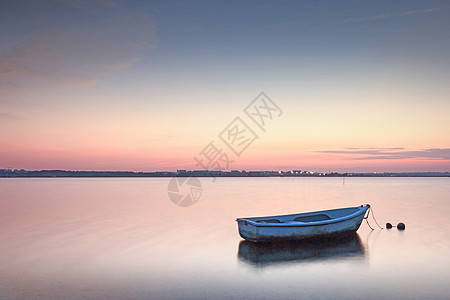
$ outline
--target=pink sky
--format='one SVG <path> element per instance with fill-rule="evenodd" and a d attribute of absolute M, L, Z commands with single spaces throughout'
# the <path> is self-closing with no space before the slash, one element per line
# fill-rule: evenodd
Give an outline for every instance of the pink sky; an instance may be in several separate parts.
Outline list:
<path fill-rule="evenodd" d="M 175 9 L 162 3 L 135 7 L 121 3 L 56 1 L 47 6 L 36 3 L 34 8 L 11 5 L 2 9 L 5 27 L 0 36 L 5 41 L 0 47 L 0 168 L 91 170 L 132 170 L 141 171 L 197 169 L 194 159 L 212 140 L 232 160 L 231 169 L 304 169 L 322 171 L 450 171 L 450 82 L 448 25 L 448 9 L 404 6 L 386 15 L 385 8 L 371 12 L 345 9 L 346 18 L 335 13 L 341 6 L 325 11 L 316 11 L 314 18 L 302 10 L 294 13 L 276 4 L 268 10 L 254 6 L 262 15 L 278 11 L 273 20 L 237 14 L 232 27 L 223 11 L 208 7 L 210 13 L 192 12 L 196 17 L 188 18 L 182 8 Z M 239 156 L 235 155 L 218 136 L 236 117 L 240 117 L 259 137 Z M 264 132 L 242 111 L 261 91 L 265 92 L 284 113 L 267 121 Z"/>

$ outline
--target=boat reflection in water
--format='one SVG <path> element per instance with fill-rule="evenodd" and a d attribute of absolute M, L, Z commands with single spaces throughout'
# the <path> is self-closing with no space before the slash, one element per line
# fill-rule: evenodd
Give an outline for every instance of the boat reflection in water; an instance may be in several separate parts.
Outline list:
<path fill-rule="evenodd" d="M 353 234 L 339 237 L 316 239 L 312 239 L 300 241 L 283 241 L 259 243 L 255 243 L 243 240 L 239 243 L 238 258 L 241 260 L 258 267 L 279 263 L 292 262 L 302 262 L 322 260 L 337 260 L 349 258 L 364 258 L 365 254 L 365 249 L 358 234 Z"/>

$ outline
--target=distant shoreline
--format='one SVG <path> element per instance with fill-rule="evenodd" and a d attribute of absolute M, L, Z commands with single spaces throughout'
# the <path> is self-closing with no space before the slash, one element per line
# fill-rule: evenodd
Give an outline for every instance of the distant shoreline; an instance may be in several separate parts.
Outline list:
<path fill-rule="evenodd" d="M 79 171 L 57 170 L 20 170 L 0 169 L 0 178 L 33 178 L 37 177 L 46 178 L 53 178 L 57 177 L 68 178 L 92 178 L 131 177 L 291 177 L 381 177 L 450 177 L 450 172 L 395 172 L 371 173 L 349 172 L 344 173 L 332 172 L 327 173 L 295 170 L 291 171 L 243 171 L 234 170 L 230 171 L 196 170 L 179 170 L 175 172 L 167 172 L 163 171 L 149 172 L 113 171 Z"/>

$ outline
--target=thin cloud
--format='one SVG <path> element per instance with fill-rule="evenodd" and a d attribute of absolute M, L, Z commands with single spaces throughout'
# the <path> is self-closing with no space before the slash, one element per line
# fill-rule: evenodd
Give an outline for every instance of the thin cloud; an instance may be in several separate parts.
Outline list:
<path fill-rule="evenodd" d="M 357 23 L 370 22 L 388 19 L 399 18 L 408 16 L 412 15 L 427 14 L 439 11 L 445 8 L 432 8 L 420 10 L 410 10 L 401 12 L 393 13 L 388 13 L 369 16 L 350 18 L 334 22 L 309 21 L 302 21 L 284 22 L 272 25 L 271 27 L 283 27 L 302 26 L 306 27 L 315 26 L 323 26 L 338 25 L 352 23 Z"/>
<path fill-rule="evenodd" d="M 23 118 L 13 115 L 5 113 L 0 113 L 0 121 L 6 121 L 19 120 L 23 120 Z"/>
<path fill-rule="evenodd" d="M 332 150 L 314 151 L 320 153 L 348 155 L 351 159 L 360 160 L 389 159 L 414 159 L 437 160 L 450 160 L 450 148 L 433 148 L 418 150 L 406 150 L 403 148 L 347 148 L 343 150 Z"/>
<path fill-rule="evenodd" d="M 25 88 L 33 88 L 38 86 L 49 85 L 60 87 L 85 86 L 95 84 L 100 78 L 129 67 L 138 61 L 146 49 L 154 48 L 156 44 L 155 28 L 149 16 L 137 11 L 133 11 L 121 7 L 119 2 L 113 1 L 85 1 L 79 0 L 74 2 L 70 1 L 59 1 L 41 2 L 47 5 L 49 9 L 45 9 L 41 20 L 34 21 L 43 28 L 37 28 L 25 33 L 14 42 L 9 43 L 9 48 L 0 52 L 0 89 L 17 90 Z M 59 20 L 50 20 L 50 26 L 45 22 L 44 18 L 52 16 L 52 8 L 59 11 L 71 11 L 69 25 L 61 25 Z M 7 24 L 12 28 L 14 24 Z"/>
<path fill-rule="evenodd" d="M 391 147 L 387 148 L 379 147 L 368 147 L 370 148 L 365 148 L 363 149 L 374 150 L 402 150 L 406 148 L 398 147 Z M 358 150 L 362 148 L 358 148 L 350 147 L 349 148 L 345 148 L 345 149 L 352 150 Z"/>
<path fill-rule="evenodd" d="M 360 17 L 356 18 L 352 18 L 344 20 L 334 23 L 336 25 L 340 24 L 353 23 L 368 22 L 381 20 L 386 19 L 397 18 L 411 15 L 422 14 L 426 14 L 435 12 L 441 10 L 441 8 L 429 8 L 431 9 L 417 10 L 411 10 L 395 13 L 389 13 L 370 16 Z"/>

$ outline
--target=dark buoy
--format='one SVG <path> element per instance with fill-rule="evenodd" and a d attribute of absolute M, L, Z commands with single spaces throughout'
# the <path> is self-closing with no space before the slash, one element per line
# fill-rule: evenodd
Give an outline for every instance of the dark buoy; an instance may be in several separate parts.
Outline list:
<path fill-rule="evenodd" d="M 397 229 L 400 230 L 405 230 L 405 224 L 401 222 L 399 224 L 398 222 Z"/>
<path fill-rule="evenodd" d="M 391 229 L 393 227 L 391 223 L 386 223 L 386 227 L 387 229 Z"/>

